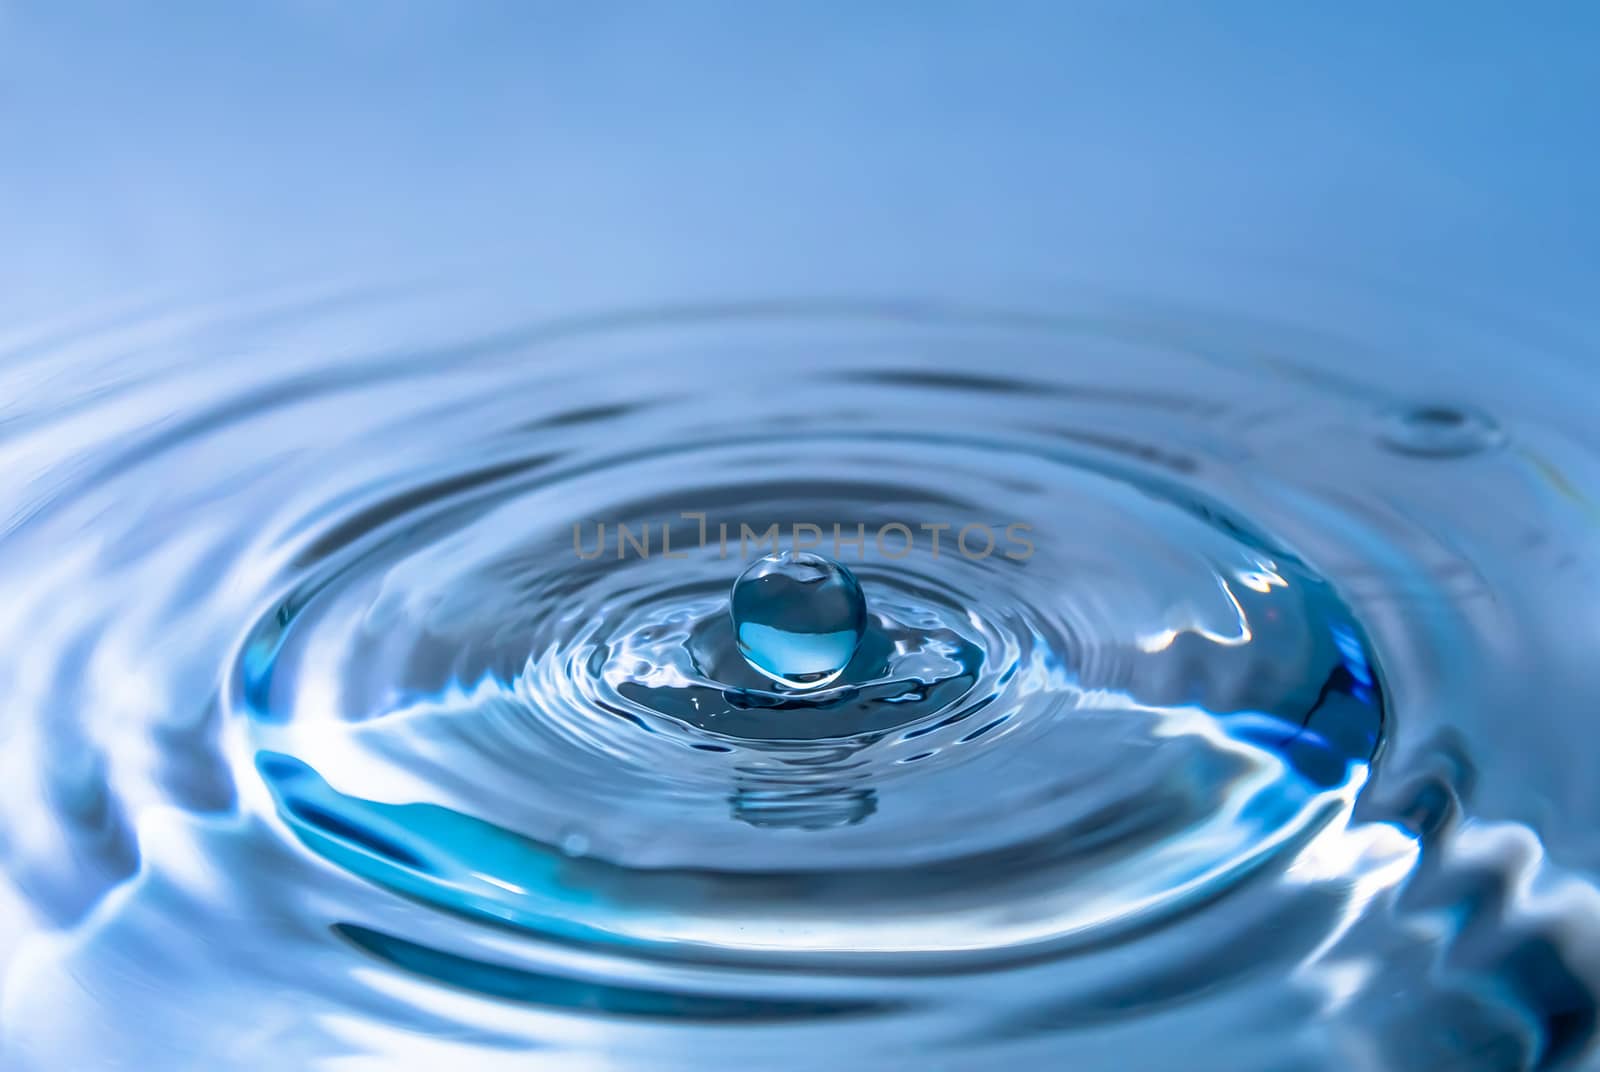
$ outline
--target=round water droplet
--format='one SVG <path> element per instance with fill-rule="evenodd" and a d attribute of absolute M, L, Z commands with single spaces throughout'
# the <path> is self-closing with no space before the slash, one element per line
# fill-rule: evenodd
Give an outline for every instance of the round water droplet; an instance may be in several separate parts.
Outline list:
<path fill-rule="evenodd" d="M 818 688 L 836 679 L 853 657 L 866 631 L 866 603 L 860 585 L 849 569 L 825 557 L 807 552 L 780 552 L 755 562 L 736 579 L 729 601 L 738 647 L 747 662 L 756 670 L 780 684 L 799 689 Z"/>
<path fill-rule="evenodd" d="M 1381 439 L 1385 446 L 1400 452 L 1419 456 L 1441 458 L 1466 456 L 1498 445 L 1504 436 L 1497 423 L 1486 414 L 1470 408 L 1436 404 L 1413 404 L 1393 408 L 1385 412 Z"/>

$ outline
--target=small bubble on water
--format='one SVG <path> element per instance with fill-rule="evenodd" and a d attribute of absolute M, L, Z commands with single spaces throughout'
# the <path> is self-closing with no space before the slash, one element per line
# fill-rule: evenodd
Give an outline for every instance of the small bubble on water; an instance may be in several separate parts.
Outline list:
<path fill-rule="evenodd" d="M 1384 445 L 1395 451 L 1418 456 L 1440 458 L 1462 457 L 1495 447 L 1503 441 L 1503 433 L 1498 424 L 1486 414 L 1471 408 L 1438 404 L 1413 404 L 1389 408 L 1383 415 L 1384 426 L 1380 438 Z"/>
<path fill-rule="evenodd" d="M 587 855 L 590 847 L 590 842 L 588 837 L 580 831 L 570 831 L 561 836 L 560 847 L 563 853 L 569 857 L 578 858 Z"/>
<path fill-rule="evenodd" d="M 855 654 L 867 627 L 865 598 L 855 576 L 843 566 L 823 556 L 807 552 L 786 551 L 759 559 L 736 579 L 729 601 L 739 651 L 754 669 L 778 683 L 797 689 L 819 688 L 837 678 Z"/>

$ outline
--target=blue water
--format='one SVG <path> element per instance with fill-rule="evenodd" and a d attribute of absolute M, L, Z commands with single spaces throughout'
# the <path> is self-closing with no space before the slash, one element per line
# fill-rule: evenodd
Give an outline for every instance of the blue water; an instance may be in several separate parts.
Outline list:
<path fill-rule="evenodd" d="M 867 627 L 867 606 L 859 583 L 847 566 L 810 550 L 772 552 L 751 564 L 736 579 L 728 598 L 731 623 L 741 656 L 753 668 L 780 685 L 798 689 L 817 688 L 833 682 L 845 670 L 861 646 Z"/>
<path fill-rule="evenodd" d="M 1162 4 L 584 5 L 0 5 L 0 846 L 0 1069 L 11 1070 L 746 1069 L 1485 1072 L 1600 1068 L 1600 804 L 1589 732 L 1600 687 L 1600 320 L 1597 11 L 1587 6 Z"/>

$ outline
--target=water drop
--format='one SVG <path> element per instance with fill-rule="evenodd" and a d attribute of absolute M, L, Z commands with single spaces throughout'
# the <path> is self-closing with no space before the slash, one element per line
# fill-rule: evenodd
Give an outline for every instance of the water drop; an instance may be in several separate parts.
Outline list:
<path fill-rule="evenodd" d="M 786 551 L 762 558 L 745 570 L 733 584 L 730 606 L 738 647 L 747 662 L 763 675 L 779 683 L 797 689 L 818 688 L 836 679 L 853 657 L 866 631 L 865 597 L 854 575 L 845 567 L 818 554 Z"/>
<path fill-rule="evenodd" d="M 1393 408 L 1384 412 L 1383 444 L 1399 452 L 1418 456 L 1440 458 L 1463 457 L 1498 445 L 1504 436 L 1497 423 L 1486 414 L 1471 408 L 1436 404 L 1414 404 Z"/>

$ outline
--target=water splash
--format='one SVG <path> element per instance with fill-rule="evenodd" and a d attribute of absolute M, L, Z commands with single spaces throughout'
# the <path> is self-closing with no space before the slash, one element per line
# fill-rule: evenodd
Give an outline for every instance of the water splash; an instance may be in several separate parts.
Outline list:
<path fill-rule="evenodd" d="M 730 612 L 740 653 L 752 667 L 782 685 L 798 689 L 818 688 L 833 681 L 842 673 L 859 648 L 866 628 L 867 615 L 865 598 L 853 573 L 838 563 L 811 552 L 783 551 L 758 560 L 739 575 L 730 594 Z"/>
<path fill-rule="evenodd" d="M 1582 863 L 1586 823 L 1525 811 L 1530 778 L 1552 799 L 1582 805 L 1591 780 L 1567 742 L 1594 684 L 1583 631 L 1552 609 L 1591 605 L 1596 451 L 1520 415 L 1380 418 L 1393 391 L 1312 374 L 1319 339 L 1115 314 L 1090 303 L 1048 315 L 969 314 L 929 305 L 729 308 L 529 326 L 407 308 L 439 337 L 340 361 L 258 314 L 209 327 L 280 357 L 224 376 L 177 364 L 13 425 L 0 668 L 12 708 L 2 861 L 28 932 L 10 963 L 0 1036 L 47 1067 L 174 1066 L 167 1039 L 182 1037 L 193 1068 L 315 1066 L 353 1053 L 408 1068 L 423 1037 L 432 1062 L 549 1059 L 552 1067 L 875 1067 L 1162 1068 L 1170 1053 L 1204 1054 L 1214 1067 L 1556 1069 L 1593 1051 L 1597 896 Z M 793 554 L 748 564 L 716 534 L 746 522 L 873 531 L 908 519 L 949 525 L 942 550 L 865 547 L 849 566 Z M 960 554 L 955 532 L 1029 523 L 1032 556 Z M 668 555 L 593 554 L 596 522 L 652 533 Z M 776 398 L 763 371 L 799 355 L 809 372 Z M 180 426 L 151 420 L 176 396 L 190 401 Z M 1517 712 L 1517 763 L 1503 749 L 1506 711 Z M 1266 369 L 1245 354 L 1305 354 Z M 1488 450 L 1504 422 L 1520 450 Z M 370 308 L 348 321 L 350 333 L 376 330 Z M 268 1026 L 241 1034 L 238 1008 Z"/>

